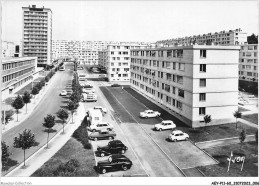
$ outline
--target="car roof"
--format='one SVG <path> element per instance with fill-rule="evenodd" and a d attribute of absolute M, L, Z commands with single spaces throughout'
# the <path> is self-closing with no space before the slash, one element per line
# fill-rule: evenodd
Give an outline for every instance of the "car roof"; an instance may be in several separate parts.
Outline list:
<path fill-rule="evenodd" d="M 185 133 L 180 130 L 175 130 L 171 132 L 174 133 Z"/>
<path fill-rule="evenodd" d="M 161 122 L 165 123 L 163 122 L 172 122 L 173 124 L 173 121 L 169 120 L 164 120 Z"/>
<path fill-rule="evenodd" d="M 126 158 L 129 159 L 127 157 L 121 154 L 112 154 L 112 156 L 111 154 L 112 158 Z"/>
<path fill-rule="evenodd" d="M 109 144 L 113 144 L 122 143 L 122 141 L 118 140 L 112 140 L 114 141 L 110 141 Z"/>
<path fill-rule="evenodd" d="M 94 106 L 94 108 L 102 108 L 102 106 Z"/>
<path fill-rule="evenodd" d="M 145 112 L 152 112 L 154 110 L 145 110 Z"/>

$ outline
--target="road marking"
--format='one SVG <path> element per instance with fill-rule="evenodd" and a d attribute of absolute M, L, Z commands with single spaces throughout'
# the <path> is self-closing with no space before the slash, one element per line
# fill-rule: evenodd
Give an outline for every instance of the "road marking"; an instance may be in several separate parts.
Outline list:
<path fill-rule="evenodd" d="M 123 139 L 125 139 L 132 150 L 135 156 L 139 162 L 145 172 L 148 177 L 149 177 L 149 175 L 141 162 L 137 155 L 132 146 L 128 140 L 125 135 L 122 136 L 125 138 Z M 103 100 L 106 100 L 102 103 L 104 103 L 104 106 L 105 104 L 107 108 L 109 108 L 109 105 L 112 109 L 112 107 L 109 103 L 101 90 L 100 89 L 100 93 L 98 93 L 100 97 L 103 97 Z M 115 121 L 118 125 L 119 128 L 122 133 L 125 134 L 123 130 L 122 130 L 120 126 L 113 115 L 112 115 L 110 110 L 108 109 L 108 112 L 110 112 L 110 114 Z M 99 90 L 99 87 L 98 88 Z"/>
<path fill-rule="evenodd" d="M 182 174 L 186 177 L 187 177 L 185 173 L 177 166 L 177 163 L 176 165 L 174 161 L 173 163 L 173 161 L 164 151 L 153 139 L 146 131 L 141 125 L 133 116 L 118 100 L 113 94 L 111 94 L 117 101 L 126 111 L 135 121 L 138 125 L 147 135 L 152 141 L 163 153 L 168 159 L 171 163 L 175 165 Z"/>

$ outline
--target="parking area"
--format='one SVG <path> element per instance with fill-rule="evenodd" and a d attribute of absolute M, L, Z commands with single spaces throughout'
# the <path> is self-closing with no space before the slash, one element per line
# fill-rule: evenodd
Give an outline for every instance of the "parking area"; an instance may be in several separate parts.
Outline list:
<path fill-rule="evenodd" d="M 164 119 L 169 119 L 164 117 L 164 115 L 158 118 L 143 119 L 139 117 L 139 113 L 147 109 L 148 109 L 145 105 L 126 92 L 126 91 L 120 88 L 102 87 L 101 88 L 107 99 L 115 111 L 120 119 L 125 129 L 129 131 L 135 124 L 140 126 L 139 130 L 142 130 L 159 146 L 176 165 L 182 169 L 186 169 L 201 166 L 215 164 L 219 163 L 211 157 L 192 143 L 193 142 L 188 141 L 172 142 L 167 141 L 167 138 L 171 132 L 168 130 L 159 132 L 153 130 L 155 124 L 160 122 Z M 180 126 L 177 120 L 175 120 L 177 127 Z"/>
<path fill-rule="evenodd" d="M 112 172 L 108 172 L 104 174 L 100 174 L 101 177 L 110 177 L 117 176 L 115 177 L 128 176 L 137 176 L 146 177 L 147 175 L 133 149 L 125 137 L 123 132 L 118 125 L 111 112 L 107 106 L 102 99 L 97 87 L 96 86 L 94 82 L 94 88 L 98 96 L 97 102 L 86 102 L 84 103 L 85 111 L 86 111 L 95 106 L 101 106 L 108 109 L 107 113 L 103 115 L 103 121 L 107 122 L 113 125 L 116 135 L 115 139 L 118 140 L 122 141 L 128 148 L 128 150 L 123 154 L 133 162 L 133 166 L 129 169 L 125 171 L 121 170 Z M 90 140 L 93 148 L 93 154 L 96 151 L 98 146 L 106 146 L 110 140 L 106 139 L 108 140 L 102 140 L 94 141 Z M 96 162 L 101 161 L 108 159 L 109 156 L 100 157 L 95 154 L 95 158 Z M 90 130 L 89 133 L 91 133 Z"/>

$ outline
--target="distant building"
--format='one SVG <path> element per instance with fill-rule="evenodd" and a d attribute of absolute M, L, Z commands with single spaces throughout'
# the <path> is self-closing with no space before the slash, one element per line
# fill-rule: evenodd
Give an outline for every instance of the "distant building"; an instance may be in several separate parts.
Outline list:
<path fill-rule="evenodd" d="M 13 42 L 3 41 L 2 42 L 2 57 L 14 57 L 15 50 L 15 46 Z"/>
<path fill-rule="evenodd" d="M 51 64 L 51 54 L 52 48 L 51 50 L 52 44 L 51 45 L 52 39 L 52 13 L 51 9 L 42 7 L 43 8 L 38 8 L 34 5 L 27 7 L 22 7 L 23 13 L 23 34 L 22 39 L 23 37 L 22 44 L 23 42 L 22 49 L 22 55 L 25 56 L 36 56 L 38 59 L 38 66 L 43 67 L 44 67 Z"/>
<path fill-rule="evenodd" d="M 245 45 L 241 45 L 241 49 L 239 53 L 239 80 L 249 81 L 256 82 L 258 81 L 258 44 L 243 44 Z"/>
<path fill-rule="evenodd" d="M 106 69 L 108 79 L 110 82 L 121 81 L 130 82 L 130 49 L 139 49 L 142 47 L 147 46 L 142 43 L 135 42 L 131 42 L 127 43 L 128 42 L 123 42 L 121 43 L 108 45 L 106 50 L 100 51 L 98 55 L 99 57 L 99 66 L 100 66 Z"/>
<path fill-rule="evenodd" d="M 130 69 L 131 75 L 131 85 L 134 89 L 148 97 L 158 105 L 170 111 L 176 117 L 191 127 L 205 127 L 204 115 L 211 115 L 213 121 L 208 124 L 213 125 L 235 122 L 233 114 L 238 108 L 238 74 L 239 46 L 222 46 L 192 45 L 190 46 L 168 47 L 163 48 L 131 49 L 131 65 Z"/>
<path fill-rule="evenodd" d="M 37 78 L 33 75 L 37 73 L 37 57 L 13 57 L 11 58 L 3 58 L 2 61 L 2 71 L 1 75 L 2 79 L 2 85 L 1 89 L 2 93 L 2 100 L 8 97 L 25 86 L 33 80 L 33 78 Z"/>
<path fill-rule="evenodd" d="M 176 38 L 158 41 L 155 43 L 158 45 L 170 46 L 181 45 L 185 46 L 186 45 L 196 44 L 201 45 L 206 44 L 210 44 L 212 43 L 216 45 L 241 45 L 247 42 L 247 33 L 243 32 L 240 28 L 235 30 L 223 31 L 199 35 L 190 36 L 188 37 Z"/>

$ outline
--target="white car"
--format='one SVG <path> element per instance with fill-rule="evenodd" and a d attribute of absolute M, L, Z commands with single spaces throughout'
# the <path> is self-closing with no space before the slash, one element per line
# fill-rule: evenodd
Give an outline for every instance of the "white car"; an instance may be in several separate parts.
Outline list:
<path fill-rule="evenodd" d="M 169 135 L 168 139 L 171 141 L 175 141 L 173 142 L 184 140 L 188 140 L 189 139 L 189 135 L 179 130 L 174 130 L 176 131 L 171 131 L 173 132 Z"/>
<path fill-rule="evenodd" d="M 95 90 L 93 89 L 87 89 L 83 88 L 82 91 L 82 92 L 87 94 L 94 93 L 95 93 Z"/>
<path fill-rule="evenodd" d="M 107 113 L 107 109 L 101 106 L 94 106 L 94 109 L 100 109 L 103 113 Z"/>
<path fill-rule="evenodd" d="M 159 130 L 159 131 L 171 129 L 172 130 L 176 128 L 176 125 L 172 122 L 174 121 L 168 120 L 163 120 L 161 123 L 157 124 L 155 124 L 154 128 L 155 130 Z"/>
<path fill-rule="evenodd" d="M 112 131 L 113 129 L 113 125 L 106 122 L 102 122 L 94 125 L 90 125 L 89 130 L 93 132 L 104 130 Z"/>
<path fill-rule="evenodd" d="M 140 117 L 143 118 L 145 118 L 158 117 L 162 114 L 156 111 L 150 110 L 145 110 L 144 112 L 140 112 Z"/>
<path fill-rule="evenodd" d="M 66 96 L 67 95 L 67 91 L 65 90 L 63 90 L 60 92 L 60 96 Z"/>

